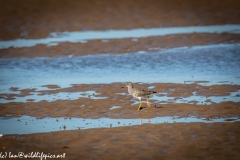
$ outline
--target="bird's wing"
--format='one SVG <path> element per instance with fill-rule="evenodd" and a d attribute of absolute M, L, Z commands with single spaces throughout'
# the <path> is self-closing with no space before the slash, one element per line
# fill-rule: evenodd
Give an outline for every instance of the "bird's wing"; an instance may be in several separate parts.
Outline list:
<path fill-rule="evenodd" d="M 149 92 L 142 89 L 135 89 L 134 93 L 133 94 L 137 97 L 142 96 L 140 97 L 145 96 L 151 95 L 149 93 Z"/>

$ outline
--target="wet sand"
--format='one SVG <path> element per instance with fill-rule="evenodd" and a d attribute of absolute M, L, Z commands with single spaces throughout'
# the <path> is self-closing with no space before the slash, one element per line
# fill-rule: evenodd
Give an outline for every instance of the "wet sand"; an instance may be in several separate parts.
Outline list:
<path fill-rule="evenodd" d="M 195 123 L 151 124 L 114 128 L 106 128 L 29 134 L 23 135 L 3 135 L 0 139 L 0 153 L 10 152 L 15 153 L 22 152 L 26 154 L 32 152 L 41 152 L 55 154 L 66 153 L 66 159 L 202 159 L 239 159 L 240 141 L 240 122 L 225 122 L 223 123 Z M 2 3 L 0 13 L 1 32 L 0 39 L 5 40 L 22 38 L 26 39 L 48 37 L 50 33 L 55 32 L 86 30 L 99 30 L 145 28 L 200 25 L 233 24 L 240 24 L 240 1 L 231 1 L 227 0 L 217 1 L 192 1 L 188 0 L 182 1 L 137 1 L 111 1 L 46 1 L 48 2 L 26 0 L 21 2 L 16 0 Z M 0 117 L 17 117 L 23 115 L 27 115 L 41 118 L 46 117 L 71 117 L 94 118 L 106 117 L 113 118 L 151 118 L 163 116 L 198 117 L 208 119 L 222 117 L 240 117 L 239 102 L 227 101 L 213 102 L 209 96 L 228 96 L 233 92 L 240 90 L 240 86 L 231 84 L 211 85 L 206 86 L 195 83 L 191 84 L 157 83 L 151 84 L 144 83 L 139 85 L 144 88 L 151 86 L 158 92 L 157 96 L 150 99 L 151 107 L 147 107 L 144 102 L 141 111 L 137 111 L 139 101 L 129 96 L 122 82 L 111 84 L 75 84 L 70 87 L 62 88 L 54 84 L 46 84 L 47 89 L 38 90 L 33 88 L 25 88 L 21 89 L 14 87 L 9 89 L 12 93 L 4 93 L 0 95 L 1 100 L 13 100 L 19 97 L 25 97 L 36 93 L 40 96 L 45 95 L 90 91 L 94 91 L 99 94 L 86 95 L 74 100 L 61 100 L 49 101 L 45 100 L 37 102 L 33 99 L 29 99 L 25 102 L 0 103 Z M 136 40 L 128 39 L 110 40 L 106 42 L 99 40 L 92 40 L 85 43 L 61 43 L 57 46 L 38 45 L 33 47 L 14 48 L 0 49 L 0 56 L 9 58 L 18 57 L 54 57 L 71 55 L 80 56 L 89 54 L 120 53 L 132 53 L 140 51 L 152 52 L 164 48 L 225 43 L 239 43 L 240 38 L 238 34 L 200 34 L 199 33 L 143 38 Z M 180 99 L 193 96 L 193 92 L 198 96 L 206 97 L 204 101 L 175 102 Z M 162 101 L 156 98 L 164 97 L 166 92 L 168 97 L 174 97 L 176 101 Z M 112 106 L 121 106 L 121 108 L 109 110 Z M 239 94 L 233 96 L 238 99 Z"/>
<path fill-rule="evenodd" d="M 69 131 L 62 131 L 21 135 L 4 135 L 0 140 L 1 147 L 0 152 L 16 154 L 21 151 L 27 154 L 31 152 L 39 152 L 55 154 L 61 154 L 65 153 L 67 159 L 113 159 L 145 159 L 222 159 L 238 159 L 240 146 L 239 145 L 240 140 L 239 135 L 240 127 L 239 122 L 228 122 L 220 123 L 176 123 L 170 124 L 166 123 L 160 124 L 145 124 L 138 126 L 131 126 L 112 128 L 79 130 Z M 36 102 L 13 102 L 0 105 L 1 111 L 1 116 L 16 117 L 20 115 L 28 115 L 41 118 L 48 117 L 66 117 L 99 118 L 103 117 L 118 118 L 148 118 L 151 122 L 151 118 L 165 116 L 169 116 L 190 117 L 194 116 L 210 120 L 214 118 L 227 117 L 234 117 L 239 118 L 240 113 L 239 110 L 240 102 L 227 102 L 213 103 L 210 98 L 203 102 L 197 102 L 177 103 L 173 102 L 167 103 L 150 99 L 151 107 L 148 107 L 144 102 L 141 111 L 137 111 L 138 105 L 138 100 L 134 100 L 130 95 L 126 94 L 126 87 L 121 83 L 108 84 L 76 85 L 66 88 L 60 88 L 56 85 L 44 85 L 51 90 L 38 90 L 39 95 L 50 94 L 55 94 L 61 92 L 68 92 L 87 91 L 93 89 L 99 94 L 95 95 L 90 95 L 86 98 L 80 98 L 76 100 L 58 100 L 51 102 L 44 101 Z M 197 95 L 210 96 L 223 96 L 240 89 L 240 85 L 215 85 L 205 86 L 194 83 L 192 84 L 171 84 L 158 83 L 151 84 L 158 93 L 159 98 L 165 92 L 176 99 L 191 96 L 194 91 Z M 25 89 L 11 88 L 12 91 L 22 92 L 16 96 L 27 96 L 36 89 Z M 137 84 L 146 89 L 150 84 Z M 122 107 L 111 110 L 108 110 L 112 107 L 117 105 Z M 105 99 L 92 99 L 92 97 L 108 97 Z M 236 93 L 235 97 L 240 97 Z M 206 106 L 207 102 L 212 102 Z M 64 126 L 67 130 L 69 126 Z"/>
<path fill-rule="evenodd" d="M 240 85 L 215 85 L 205 86 L 194 83 L 192 84 L 158 83 L 150 84 L 155 88 L 151 90 L 158 92 L 155 98 L 149 99 L 153 107 L 149 107 L 144 103 L 141 111 L 137 111 L 139 100 L 135 99 L 127 93 L 127 89 L 124 83 L 114 83 L 112 84 L 91 84 L 73 85 L 67 88 L 58 88 L 51 90 L 46 90 L 26 89 L 18 90 L 14 88 L 11 90 L 20 91 L 20 94 L 1 94 L 2 99 L 11 100 L 20 97 L 30 96 L 36 93 L 40 97 L 47 94 L 50 98 L 51 94 L 80 92 L 89 91 L 95 91 L 96 93 L 82 97 L 79 94 L 79 98 L 75 100 L 70 100 L 58 98 L 50 100 L 51 101 L 44 100 L 37 102 L 30 102 L 35 100 L 34 99 L 30 99 L 25 102 L 13 102 L 0 104 L 1 111 L 0 116 L 11 115 L 11 116 L 26 115 L 37 117 L 67 117 L 98 118 L 102 117 L 119 118 L 152 118 L 162 116 L 186 116 L 184 117 L 192 116 L 208 118 L 210 117 L 214 118 L 219 117 L 236 116 L 240 116 L 240 109 L 239 111 L 240 102 L 225 101 L 220 99 L 218 103 L 211 101 L 211 96 L 229 96 L 231 92 L 235 92 L 240 90 Z M 177 102 L 175 101 L 192 96 L 194 92 L 196 96 L 194 101 L 189 100 L 186 102 Z M 205 101 L 198 101 L 197 95 L 206 97 Z M 149 85 L 148 84 L 136 84 L 136 85 L 146 89 Z M 112 106 L 122 106 L 120 108 L 109 110 Z M 58 87 L 55 85 L 46 85 L 50 88 Z M 232 95 L 238 99 L 240 95 L 236 94 Z M 174 97 L 173 101 L 168 101 L 169 97 Z M 166 96 L 163 101 L 157 99 Z"/>
<path fill-rule="evenodd" d="M 11 58 L 16 57 L 20 58 L 23 57 L 28 57 L 32 58 L 37 57 L 51 57 L 70 56 L 68 55 L 75 56 L 80 56 L 92 54 L 102 54 L 111 53 L 115 54 L 134 53 L 141 51 L 151 52 L 155 52 L 164 49 L 182 47 L 188 46 L 207 45 L 223 43 L 227 44 L 236 43 L 240 42 L 240 34 L 230 34 L 226 33 L 220 34 L 203 34 L 193 33 L 195 34 L 190 34 L 172 35 L 160 37 L 156 37 L 140 38 L 136 40 L 132 38 L 128 38 L 116 40 L 108 40 L 106 43 L 101 40 L 90 40 L 86 43 L 70 43 L 66 42 L 60 43 L 56 46 L 48 46 L 39 44 L 35 46 L 31 47 L 27 47 L 15 48 L 11 47 L 6 49 L 0 49 L 0 58 Z"/>
<path fill-rule="evenodd" d="M 20 151 L 27 153 L 32 152 L 41 152 L 55 154 L 66 154 L 66 159 L 147 159 L 218 159 L 238 159 L 240 155 L 239 151 L 240 149 L 240 140 L 239 136 L 240 132 L 240 123 L 217 123 L 213 124 L 195 123 L 183 124 L 169 124 L 147 125 L 128 127 L 101 129 L 78 130 L 74 131 L 63 131 L 38 134 L 40 133 L 24 135 L 7 135 L 0 139 L 1 145 L 0 151 L 5 152 L 11 152 L 16 154 Z"/>
<path fill-rule="evenodd" d="M 121 29 L 146 28 L 181 26 L 211 25 L 222 24 L 239 24 L 240 10 L 239 12 L 240 1 L 228 0 L 215 1 L 217 0 L 204 1 L 198 0 L 194 1 L 188 0 L 161 1 L 157 0 L 150 0 L 146 2 L 145 0 L 139 0 L 138 2 L 125 0 L 120 2 L 118 1 L 105 0 L 101 1 L 92 0 L 76 1 L 67 1 L 69 2 L 52 0 L 44 3 L 40 0 L 30 1 L 32 0 L 25 0 L 20 2 L 17 0 L 13 0 L 2 3 L 0 13 L 0 23 L 3 24 L 0 29 L 1 31 L 0 35 L 1 39 L 9 39 L 26 38 L 28 39 L 46 37 L 52 32 L 58 32 L 84 30 L 98 30 Z"/>

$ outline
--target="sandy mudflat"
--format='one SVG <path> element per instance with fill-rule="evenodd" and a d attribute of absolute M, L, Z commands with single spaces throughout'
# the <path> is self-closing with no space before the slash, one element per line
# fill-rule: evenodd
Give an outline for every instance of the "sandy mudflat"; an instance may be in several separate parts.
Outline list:
<path fill-rule="evenodd" d="M 41 133 L 22 135 L 4 135 L 0 140 L 1 147 L 0 151 L 9 153 L 10 152 L 16 154 L 21 151 L 26 154 L 30 152 L 41 152 L 55 154 L 60 154 L 65 153 L 67 159 L 160 159 L 235 159 L 239 158 L 240 126 L 239 122 L 225 122 L 223 123 L 176 123 L 170 124 L 166 123 L 160 124 L 144 124 L 136 126 L 130 126 L 113 128 L 77 130 L 73 131 L 61 131 L 46 133 Z M 116 118 L 148 118 L 151 122 L 151 118 L 165 116 L 192 117 L 192 116 L 210 120 L 222 117 L 233 117 L 237 118 L 240 114 L 239 110 L 240 102 L 223 102 L 217 103 L 211 102 L 211 98 L 207 99 L 203 102 L 196 102 L 178 103 L 174 102 L 166 103 L 156 100 L 150 100 L 151 105 L 148 109 L 145 103 L 140 111 L 137 111 L 138 103 L 137 99 L 133 105 L 133 98 L 126 94 L 126 86 L 124 89 L 122 83 L 116 83 L 112 84 L 77 85 L 67 88 L 59 88 L 55 85 L 46 85 L 46 87 L 55 89 L 38 91 L 39 95 L 50 94 L 55 94 L 59 92 L 69 92 L 86 91 L 94 88 L 99 95 L 91 95 L 86 98 L 80 98 L 76 100 L 59 100 L 51 102 L 44 101 L 36 102 L 14 102 L 1 104 L 1 116 L 9 115 L 13 116 L 24 115 L 29 115 L 35 117 L 68 117 L 99 118 L 103 117 Z M 194 91 L 197 95 L 218 96 L 223 96 L 240 89 L 240 85 L 220 85 L 204 86 L 197 84 L 150 84 L 155 86 L 155 90 L 159 92 L 159 98 L 163 91 L 167 91 L 169 96 L 179 99 L 181 97 L 190 97 Z M 23 89 L 21 92 L 23 97 L 34 90 Z M 112 106 L 122 106 L 120 108 L 109 110 Z M 105 99 L 92 99 L 97 97 L 108 97 Z M 147 84 L 141 84 L 142 87 L 147 87 Z M 17 87 L 11 89 L 17 91 Z"/>
<path fill-rule="evenodd" d="M 76 1 L 67 1 L 69 2 L 52 0 L 44 3 L 40 0 L 30 1 L 32 0 L 25 0 L 20 2 L 17 0 L 10 0 L 1 4 L 0 19 L 1 27 L 1 31 L 0 35 L 1 39 L 8 39 L 25 38 L 29 39 L 34 38 L 47 37 L 52 32 L 76 31 L 81 30 L 97 30 L 120 29 L 147 28 L 161 27 L 182 26 L 212 25 L 223 24 L 239 24 L 240 10 L 239 12 L 240 2 L 238 1 L 230 0 L 223 0 L 219 1 L 213 0 L 207 1 L 195 0 L 197 1 L 185 0 L 164 1 L 162 0 L 148 0 L 150 1 L 141 0 L 137 2 L 125 0 L 120 2 L 118 1 L 105 0 L 101 1 L 92 0 Z"/>
<path fill-rule="evenodd" d="M 63 117 L 100 118 L 104 117 L 115 118 L 151 118 L 164 116 L 195 117 L 211 120 L 222 117 L 229 118 L 235 117 L 239 119 L 240 113 L 239 91 L 240 86 L 228 83 L 205 85 L 201 81 L 194 83 L 183 84 L 177 83 L 150 83 L 137 84 L 144 88 L 151 86 L 159 93 L 150 99 L 151 107 L 143 103 L 142 109 L 138 111 L 138 100 L 134 99 L 128 94 L 124 83 L 100 84 L 75 84 L 69 87 L 63 88 L 55 84 L 46 84 L 41 87 L 49 89 L 27 88 L 19 88 L 15 86 L 9 89 L 10 93 L 0 93 L 0 101 L 12 101 L 29 96 L 24 102 L 18 102 L 0 103 L 0 116 L 9 118 L 24 115 L 41 118 L 48 117 Z M 24 152 L 26 154 L 32 152 L 41 152 L 55 154 L 66 153 L 66 159 L 193 159 L 232 159 L 237 160 L 240 156 L 240 122 L 224 122 L 216 123 L 178 123 L 148 124 L 133 126 L 79 130 L 71 130 L 43 133 L 27 134 L 23 135 L 11 134 L 0 136 L 0 154 Z M 143 1 L 113 1 L 109 0 L 99 1 L 64 1 L 50 0 L 45 2 L 36 0 L 20 0 L 2 1 L 0 8 L 0 40 L 35 39 L 48 37 L 53 32 L 97 30 L 144 28 L 185 26 L 196 26 L 230 24 L 240 24 L 240 1 L 228 0 L 193 1 L 189 0 L 162 1 L 157 0 Z M 91 40 L 86 43 L 60 43 L 56 46 L 37 45 L 32 47 L 10 48 L 0 49 L 0 58 L 16 58 L 55 57 L 72 55 L 76 56 L 111 53 L 115 54 L 124 53 L 132 53 L 144 51 L 150 54 L 161 49 L 189 46 L 229 43 L 239 43 L 240 39 L 239 34 L 231 34 L 227 33 L 217 34 L 193 33 L 155 37 L 141 38 L 137 40 L 127 39 L 109 40 L 105 43 L 101 40 Z M 39 97 L 49 95 L 65 93 L 74 93 L 81 92 L 79 98 L 71 99 L 57 99 L 36 101 L 31 95 L 35 94 Z M 120 106 L 120 108 L 109 110 L 114 106 Z M 94 91 L 94 94 L 88 94 L 88 91 Z M 5 128 L 0 128 L 0 133 Z M 228 101 L 228 95 L 232 98 Z M 169 101 L 169 97 L 174 98 Z"/>
<path fill-rule="evenodd" d="M 169 124 L 147 125 L 138 126 L 103 129 L 75 130 L 77 131 L 63 131 L 40 134 L 16 135 L 7 135 L 0 139 L 1 145 L 0 151 L 7 152 L 17 153 L 21 151 L 26 154 L 30 152 L 41 152 L 55 154 L 59 154 L 66 153 L 66 158 L 69 159 L 181 159 L 179 160 L 188 159 L 238 159 L 240 155 L 239 151 L 240 149 L 240 140 L 239 136 L 240 132 L 240 123 L 217 123 L 213 124 L 195 123 L 183 124 Z"/>
<path fill-rule="evenodd" d="M 102 42 L 102 40 L 90 40 L 86 43 L 70 43 L 66 42 L 60 43 L 56 46 L 48 46 L 39 44 L 35 46 L 31 47 L 11 48 L 4 49 L 0 49 L 0 58 L 24 57 L 28 57 L 32 58 L 37 57 L 51 57 L 70 56 L 68 55 L 75 56 L 80 56 L 92 54 L 102 54 L 111 53 L 115 54 L 128 53 L 135 53 L 140 51 L 153 52 L 160 51 L 158 50 L 164 49 L 180 47 L 189 46 L 206 45 L 213 44 L 226 43 L 230 44 L 235 43 L 240 43 L 240 35 L 236 34 L 229 34 L 225 33 L 221 34 L 200 34 L 194 33 L 196 34 L 190 34 L 172 35 L 160 37 L 155 37 L 141 38 L 136 41 L 135 42 L 132 38 L 128 38 L 116 40 L 108 40 L 108 42 Z"/>
<path fill-rule="evenodd" d="M 240 102 L 224 101 L 224 97 L 220 98 L 218 102 L 211 101 L 212 97 L 229 96 L 231 92 L 235 92 L 240 90 L 240 85 L 219 85 L 203 86 L 195 83 L 191 84 L 157 83 L 150 84 L 155 87 L 153 90 L 157 91 L 156 97 L 149 100 L 153 107 L 148 108 L 144 102 L 141 111 L 137 111 L 139 101 L 128 94 L 124 83 L 113 83 L 111 84 L 91 84 L 73 85 L 72 87 L 64 88 L 57 88 L 53 90 L 48 90 L 24 89 L 20 90 L 20 94 L 2 94 L 1 97 L 7 100 L 16 99 L 20 97 L 30 96 L 36 93 L 40 97 L 44 95 L 51 95 L 61 93 L 69 93 L 89 91 L 93 90 L 97 93 L 82 97 L 79 94 L 79 98 L 75 100 L 62 99 L 42 100 L 38 102 L 30 102 L 35 100 L 31 99 L 24 102 L 13 102 L 0 104 L 1 111 L 0 116 L 10 115 L 14 116 L 23 115 L 28 115 L 36 117 L 81 117 L 86 118 L 90 117 L 95 118 L 105 117 L 116 118 L 152 118 L 162 116 L 194 116 L 206 118 L 208 117 L 239 116 L 240 112 L 239 108 Z M 147 88 L 150 85 L 144 84 L 135 84 L 143 88 Z M 121 106 L 121 108 L 109 110 L 112 106 Z M 234 93 L 233 97 L 236 99 L 240 98 L 238 94 Z M 196 96 L 194 100 L 189 99 L 187 98 L 193 96 L 194 92 Z M 198 100 L 200 95 L 206 98 L 202 101 Z M 50 85 L 47 87 L 51 88 L 58 87 L 55 85 Z M 175 98 L 172 102 L 167 100 L 171 97 Z M 177 101 L 186 98 L 186 102 Z M 165 96 L 166 93 L 168 96 L 162 99 L 164 100 L 158 99 Z"/>

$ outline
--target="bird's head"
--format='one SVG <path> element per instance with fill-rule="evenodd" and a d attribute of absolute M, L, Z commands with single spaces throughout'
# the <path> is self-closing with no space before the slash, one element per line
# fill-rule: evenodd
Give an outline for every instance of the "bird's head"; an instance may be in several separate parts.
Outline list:
<path fill-rule="evenodd" d="M 133 84 L 129 82 L 129 83 L 126 84 L 126 87 L 131 88 L 133 88 Z"/>

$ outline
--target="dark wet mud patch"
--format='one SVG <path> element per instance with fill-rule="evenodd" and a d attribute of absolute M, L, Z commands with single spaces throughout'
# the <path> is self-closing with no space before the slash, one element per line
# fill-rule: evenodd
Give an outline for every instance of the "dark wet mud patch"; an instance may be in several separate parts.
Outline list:
<path fill-rule="evenodd" d="M 42 85 L 42 87 L 47 87 L 49 89 L 53 89 L 60 88 L 60 86 L 58 85 L 51 84 L 49 85 Z"/>

